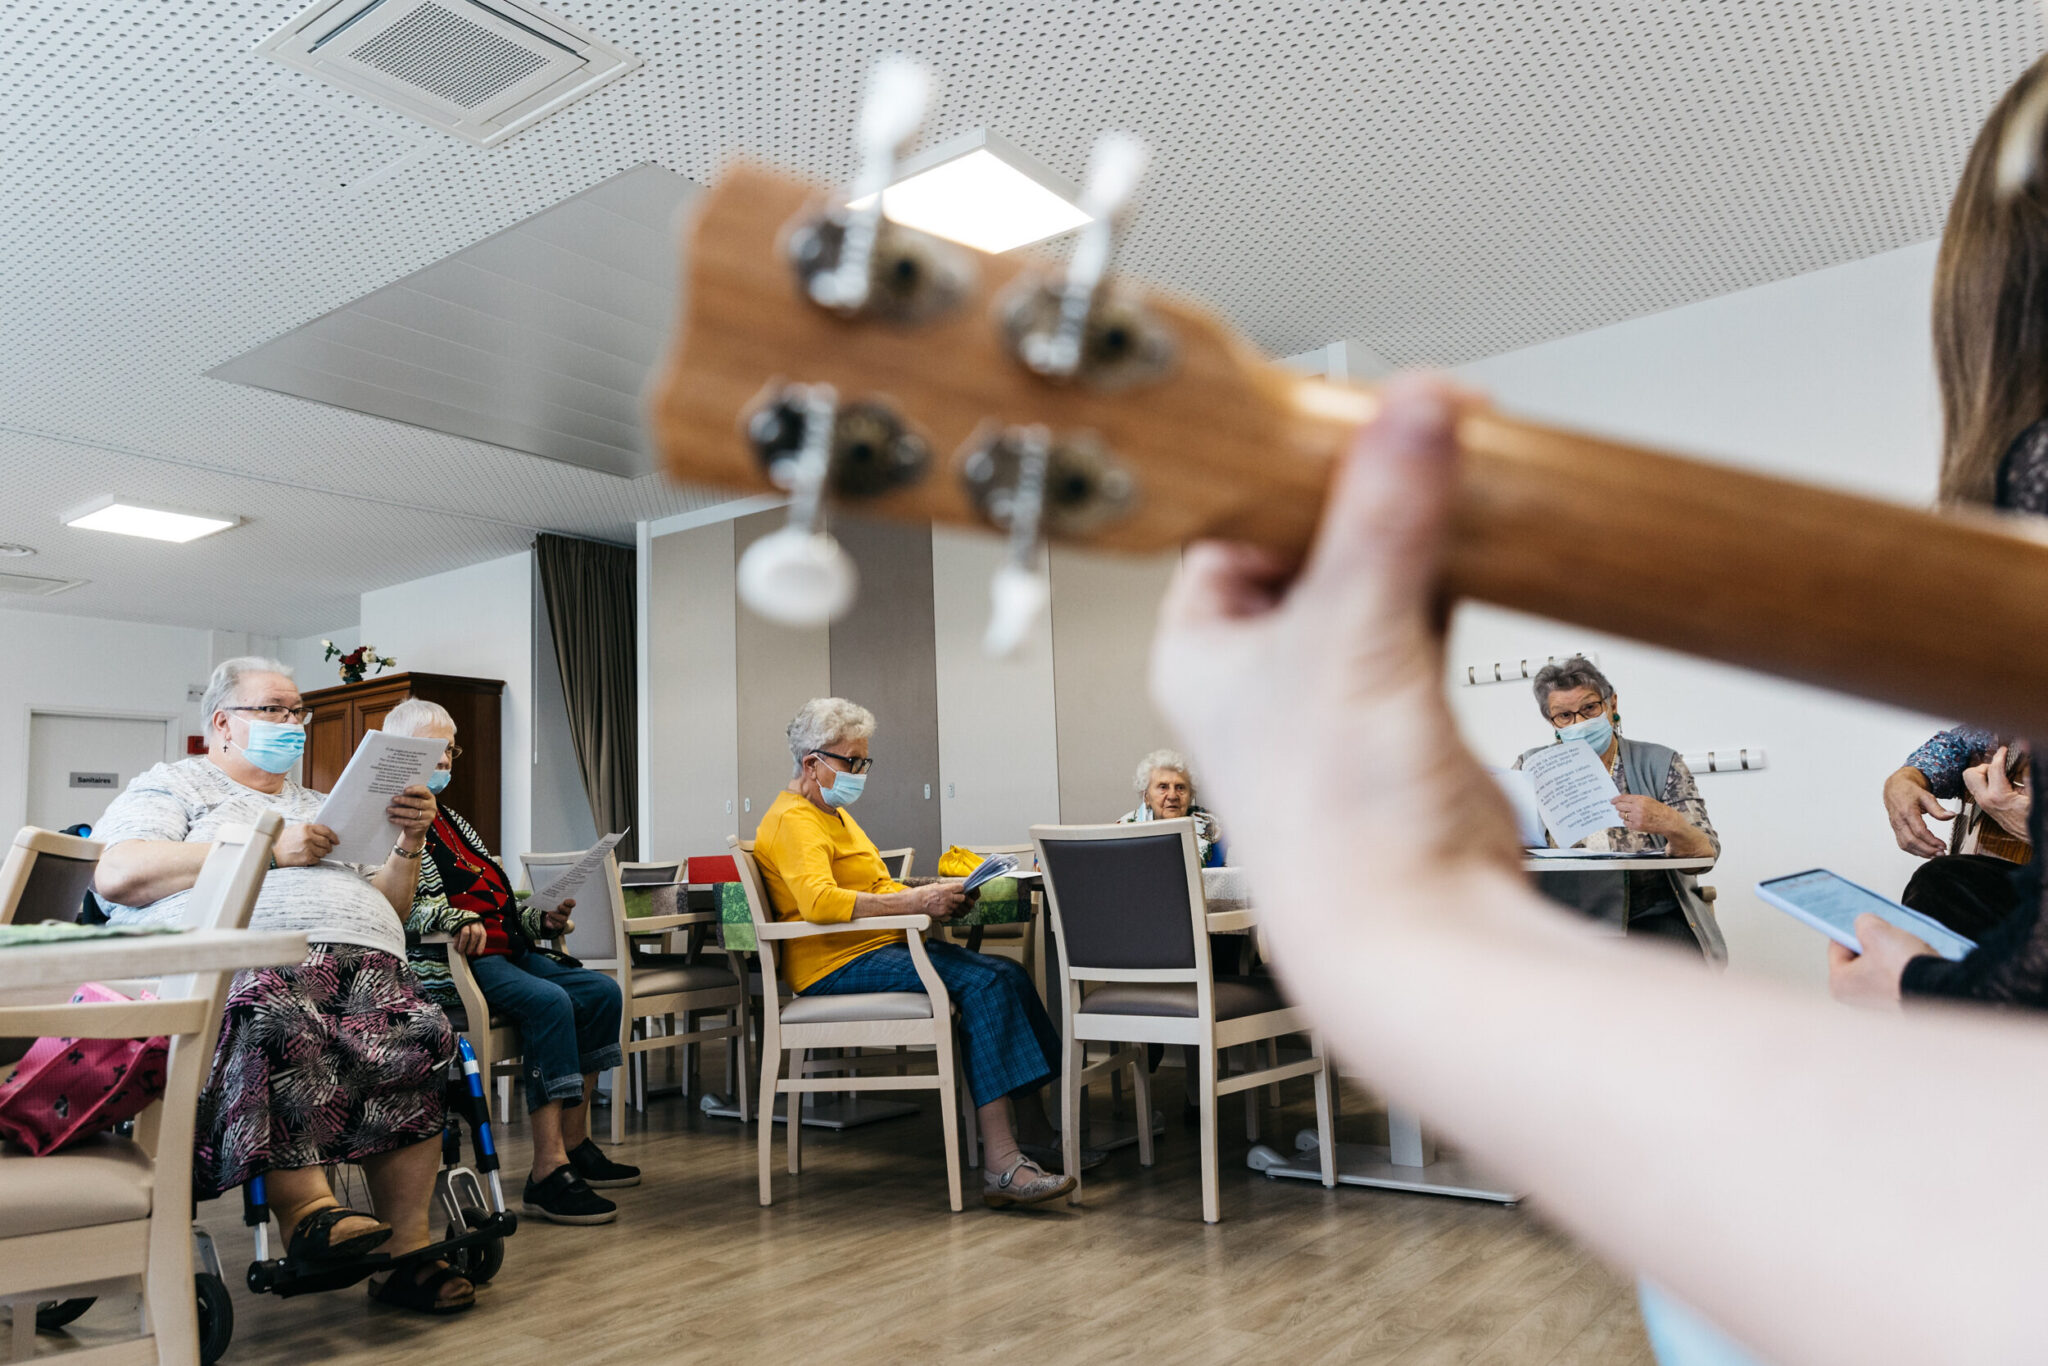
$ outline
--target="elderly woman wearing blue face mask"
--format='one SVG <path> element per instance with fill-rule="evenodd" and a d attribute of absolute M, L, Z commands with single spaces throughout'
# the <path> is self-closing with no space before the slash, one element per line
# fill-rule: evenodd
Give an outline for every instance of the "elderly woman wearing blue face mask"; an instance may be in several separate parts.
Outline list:
<path fill-rule="evenodd" d="M 1686 858 L 1719 858 L 1720 843 L 1690 770 L 1680 755 L 1668 747 L 1622 737 L 1618 695 L 1606 676 L 1585 657 L 1576 656 L 1538 671 L 1534 681 L 1535 699 L 1553 730 L 1554 743 L 1583 743 L 1595 750 L 1617 785 L 1616 826 L 1587 838 L 1581 847 L 1593 850 Z M 1623 873 L 1562 872 L 1538 876 L 1543 893 L 1602 920 L 1626 927 L 1626 934 L 1661 939 L 1719 961 L 1726 958 L 1722 938 L 1692 874 L 1654 870 Z M 1515 760 L 1516 769 L 1540 750 L 1531 749 Z"/>
<path fill-rule="evenodd" d="M 427 786 L 412 786 L 388 805 L 397 843 L 376 866 L 323 864 L 337 837 L 317 821 L 324 797 L 288 777 L 303 752 L 308 711 L 286 665 L 244 656 L 217 666 L 204 696 L 208 751 L 140 774 L 103 814 L 96 835 L 107 844 L 94 886 L 116 924 L 178 924 L 216 832 L 274 810 L 287 820 L 252 914 L 252 928 L 303 931 L 310 943 L 304 963 L 239 973 L 231 987 L 195 1137 L 194 1195 L 208 1199 L 262 1175 L 291 1260 L 310 1265 L 345 1263 L 379 1250 L 400 1261 L 399 1268 L 369 1284 L 372 1299 L 437 1315 L 467 1308 L 476 1300 L 473 1285 L 448 1263 L 401 1260 L 431 1240 L 430 1203 L 440 1158 L 446 1065 L 456 1050 L 449 1022 L 406 963 L 405 928 L 437 804 Z M 344 1207 L 329 1186 L 325 1168 L 344 1162 L 363 1165 L 372 1213 Z"/>
<path fill-rule="evenodd" d="M 419 934 L 449 934 L 446 950 L 463 956 L 493 1014 L 507 1016 L 518 1029 L 532 1144 L 532 1164 L 522 1200 L 525 1214 L 563 1224 L 605 1224 L 617 1219 L 617 1205 L 596 1190 L 634 1186 L 641 1180 L 639 1168 L 610 1160 L 588 1135 L 588 1116 L 599 1073 L 619 1065 L 622 999 L 616 980 L 555 951 L 547 941 L 564 930 L 576 902 L 566 898 L 555 912 L 544 912 L 516 902 L 511 881 L 477 832 L 459 813 L 443 805 L 425 834 L 426 852 L 407 927 Z M 453 717 L 439 704 L 414 697 L 395 706 L 382 721 L 388 733 L 445 740 L 448 746 L 429 784 L 436 795 L 445 790 L 461 753 Z M 420 946 L 411 961 L 430 996 L 445 1007 L 460 1007 L 441 946 Z"/>

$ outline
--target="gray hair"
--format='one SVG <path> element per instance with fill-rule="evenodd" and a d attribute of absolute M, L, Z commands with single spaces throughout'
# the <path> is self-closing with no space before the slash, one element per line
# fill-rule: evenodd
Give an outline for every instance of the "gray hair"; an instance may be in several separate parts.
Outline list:
<path fill-rule="evenodd" d="M 1533 682 L 1534 695 L 1540 709 L 1548 716 L 1547 702 L 1552 693 L 1592 687 L 1603 701 L 1611 699 L 1615 690 L 1605 675 L 1589 660 L 1582 655 L 1575 655 L 1559 663 L 1548 664 L 1536 673 Z"/>
<path fill-rule="evenodd" d="M 1134 788 L 1141 797 L 1148 792 L 1153 772 L 1160 769 L 1171 770 L 1181 775 L 1188 783 L 1191 802 L 1196 787 L 1186 756 L 1179 751 L 1169 748 L 1160 748 L 1149 753 L 1140 762 L 1134 777 Z"/>
<path fill-rule="evenodd" d="M 244 678 L 250 675 L 268 673 L 293 677 L 293 668 L 274 658 L 250 655 L 231 658 L 223 661 L 214 668 L 201 700 L 202 725 L 210 725 L 211 717 L 239 697 L 239 690 Z"/>
<path fill-rule="evenodd" d="M 800 775 L 804 757 L 816 751 L 831 749 L 840 745 L 871 738 L 876 728 L 876 719 L 869 710 L 842 697 L 813 698 L 804 705 L 789 724 L 786 732 L 793 761 L 792 776 Z"/>
<path fill-rule="evenodd" d="M 440 704 L 420 698 L 408 698 L 391 709 L 384 717 L 381 728 L 387 733 L 397 736 L 416 736 L 429 727 L 445 726 L 451 730 L 456 729 L 455 721 L 449 712 Z"/>

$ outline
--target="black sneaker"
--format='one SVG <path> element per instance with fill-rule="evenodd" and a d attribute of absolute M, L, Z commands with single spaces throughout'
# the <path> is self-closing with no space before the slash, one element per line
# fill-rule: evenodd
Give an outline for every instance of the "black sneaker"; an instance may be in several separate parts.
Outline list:
<path fill-rule="evenodd" d="M 639 1185 L 641 1178 L 640 1168 L 610 1160 L 594 1140 L 587 1139 L 567 1153 L 571 1165 L 587 1185 L 594 1189 L 622 1188 Z"/>
<path fill-rule="evenodd" d="M 563 1224 L 588 1225 L 610 1223 L 618 1217 L 615 1203 L 593 1192 L 571 1165 L 564 1164 L 538 1184 L 529 1177 L 524 1189 L 523 1210 L 528 1215 Z"/>

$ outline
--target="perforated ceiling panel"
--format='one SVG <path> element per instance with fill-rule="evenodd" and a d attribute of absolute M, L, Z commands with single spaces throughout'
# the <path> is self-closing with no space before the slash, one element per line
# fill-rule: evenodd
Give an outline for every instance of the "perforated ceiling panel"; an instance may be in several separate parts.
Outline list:
<path fill-rule="evenodd" d="M 1156 155 L 1122 263 L 1220 307 L 1259 343 L 1282 355 L 1350 336 L 1397 361 L 1456 362 L 1932 237 L 1974 127 L 1998 92 L 2045 45 L 2035 6 L 2015 0 L 1730 0 L 1682 5 L 1624 0 L 1162 0 L 1034 5 L 963 0 L 556 0 L 550 10 L 645 58 L 648 66 L 495 150 L 473 148 L 255 57 L 250 49 L 300 8 L 293 0 L 106 6 L 17 0 L 0 14 L 0 390 L 1 537 L 43 547 L 33 571 L 92 580 L 38 607 L 294 634 L 345 621 L 358 591 L 523 548 L 535 528 L 625 540 L 633 522 L 703 505 L 707 494 L 606 475 L 201 377 L 209 368 L 645 160 L 700 180 L 740 152 L 829 178 L 845 175 L 855 83 L 874 54 L 902 48 L 929 60 L 942 79 L 927 141 L 989 125 L 1076 178 L 1098 128 L 1133 127 L 1152 138 Z M 63 506 L 114 491 L 244 514 L 248 525 L 181 549 L 58 529 Z"/>

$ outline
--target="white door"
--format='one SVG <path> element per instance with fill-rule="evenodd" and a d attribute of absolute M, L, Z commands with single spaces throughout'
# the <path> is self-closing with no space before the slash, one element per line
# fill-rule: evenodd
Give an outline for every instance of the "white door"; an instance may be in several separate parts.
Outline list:
<path fill-rule="evenodd" d="M 56 831 L 75 824 L 97 824 L 103 811 L 133 778 L 166 758 L 167 722 L 162 720 L 80 716 L 38 712 L 31 715 L 26 816 L 29 824 Z"/>

